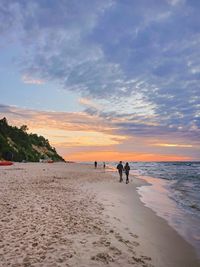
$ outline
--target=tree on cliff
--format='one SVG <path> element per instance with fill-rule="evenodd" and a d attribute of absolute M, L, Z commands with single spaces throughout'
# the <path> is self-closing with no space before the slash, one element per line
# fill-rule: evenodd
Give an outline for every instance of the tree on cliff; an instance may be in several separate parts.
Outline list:
<path fill-rule="evenodd" d="M 13 126 L 8 125 L 7 119 L 5 117 L 2 119 L 0 119 L 0 159 L 4 159 L 8 160 L 19 161 L 25 160 L 30 161 L 38 161 L 42 158 L 50 158 L 55 161 L 65 161 L 62 157 L 58 155 L 56 151 L 49 143 L 49 141 L 42 136 L 38 136 L 37 134 L 27 134 L 28 128 L 26 125 L 22 125 L 20 128 Z"/>

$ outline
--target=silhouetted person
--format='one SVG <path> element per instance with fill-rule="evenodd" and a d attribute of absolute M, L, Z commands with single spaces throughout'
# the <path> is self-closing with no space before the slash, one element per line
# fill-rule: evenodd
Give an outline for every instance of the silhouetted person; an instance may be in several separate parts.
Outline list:
<path fill-rule="evenodd" d="M 117 166 L 117 167 L 119 174 L 120 178 L 119 182 L 122 182 L 123 181 L 122 176 L 123 172 L 123 168 L 122 161 L 121 160 Z"/>
<path fill-rule="evenodd" d="M 127 161 L 124 167 L 124 169 L 126 176 L 126 184 L 130 183 L 129 182 L 129 175 L 130 167 L 128 162 Z"/>
<path fill-rule="evenodd" d="M 6 151 L 3 155 L 4 159 L 8 161 L 12 161 L 13 157 L 13 153 L 9 151 Z"/>
<path fill-rule="evenodd" d="M 103 167 L 105 170 L 106 166 L 105 162 L 103 162 L 103 163 Z"/>
<path fill-rule="evenodd" d="M 97 162 L 95 160 L 94 164 L 95 170 L 97 167 Z"/>

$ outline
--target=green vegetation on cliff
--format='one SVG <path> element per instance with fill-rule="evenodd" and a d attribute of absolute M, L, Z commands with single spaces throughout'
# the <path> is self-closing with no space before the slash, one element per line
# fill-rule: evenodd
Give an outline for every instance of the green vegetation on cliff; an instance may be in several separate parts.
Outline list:
<path fill-rule="evenodd" d="M 55 161 L 65 161 L 62 157 L 58 155 L 55 149 L 49 143 L 49 141 L 42 136 L 38 136 L 37 134 L 27 134 L 28 126 L 24 125 L 19 128 L 8 125 L 7 118 L 0 119 L 0 159 L 10 160 L 19 162 L 24 160 L 29 161 L 37 162 L 41 159 L 45 159 L 49 158 Z"/>

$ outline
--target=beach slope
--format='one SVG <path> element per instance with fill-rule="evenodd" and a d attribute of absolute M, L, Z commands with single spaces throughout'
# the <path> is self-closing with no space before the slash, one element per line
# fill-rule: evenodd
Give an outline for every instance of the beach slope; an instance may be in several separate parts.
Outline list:
<path fill-rule="evenodd" d="M 0 172 L 0 266 L 46 266 L 50 267 L 61 266 L 78 266 L 83 267 L 108 266 L 167 267 L 200 266 L 192 247 L 177 234 L 167 223 L 148 208 L 144 207 L 139 198 L 136 188 L 142 183 L 134 178 L 129 185 L 118 183 L 117 177 L 102 169 L 93 169 L 92 165 L 57 163 L 52 164 L 44 163 L 16 163 L 12 166 L 1 167 Z"/>

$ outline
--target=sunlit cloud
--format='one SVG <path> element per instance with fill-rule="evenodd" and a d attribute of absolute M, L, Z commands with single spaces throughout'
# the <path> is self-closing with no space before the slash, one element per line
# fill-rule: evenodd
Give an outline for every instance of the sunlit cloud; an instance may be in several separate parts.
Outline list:
<path fill-rule="evenodd" d="M 184 144 L 155 144 L 155 146 L 168 147 L 179 147 L 182 148 L 180 147 L 185 148 L 192 148 L 193 146 L 194 145 Z"/>
<path fill-rule="evenodd" d="M 66 151 L 68 151 L 68 160 L 71 154 L 74 160 L 82 159 L 82 153 L 78 153 L 87 150 L 88 157 L 93 156 L 91 153 L 101 153 L 103 147 L 107 154 L 106 158 L 111 157 L 110 159 L 117 159 L 118 156 L 128 160 L 155 160 L 157 156 L 157 160 L 181 160 L 192 159 L 192 152 L 194 156 L 194 159 L 198 158 L 198 150 L 199 144 L 195 139 L 189 144 L 184 144 L 185 138 L 184 134 L 181 136 L 172 131 L 169 135 L 165 128 L 161 131 L 158 126 L 152 126 L 151 124 L 145 124 L 144 118 L 143 124 L 139 121 L 135 121 L 131 124 L 119 119 L 119 121 L 95 115 L 90 115 L 83 112 L 52 112 L 23 109 L 18 107 L 10 106 L 0 105 L 0 109 L 1 115 L 7 117 L 10 124 L 19 126 L 27 124 L 30 132 L 45 136 L 45 138 L 49 139 L 50 143 L 61 151 L 62 155 L 66 155 Z M 185 157 L 186 150 L 193 151 Z M 167 142 L 172 138 L 177 143 Z M 113 152 L 108 154 L 108 148 Z M 155 127 L 155 131 L 151 128 Z"/>
<path fill-rule="evenodd" d="M 91 116 L 87 114 L 83 113 L 52 112 L 48 112 L 32 110 L 27 110 L 16 107 L 10 107 L 6 106 L 2 107 L 0 105 L 0 109 L 2 116 L 6 116 L 11 123 L 15 125 L 20 126 L 25 124 L 28 125 L 29 130 L 27 131 L 43 135 L 49 139 L 52 144 L 56 146 L 61 146 L 65 147 L 74 146 L 105 146 L 116 145 L 120 143 L 127 138 L 126 136 L 117 134 L 115 134 L 112 128 L 112 125 L 110 125 L 100 118 Z"/>
<path fill-rule="evenodd" d="M 96 102 L 95 102 L 88 98 L 80 98 L 79 101 L 80 104 L 86 106 L 87 108 L 90 107 L 88 108 L 93 108 L 98 110 L 103 107 L 101 106 L 103 105 L 101 105 Z"/>
<path fill-rule="evenodd" d="M 77 103 L 80 112 L 51 112 L 36 110 L 35 103 L 33 110 L 6 105 L 20 103 L 14 79 L 7 79 L 5 89 L 4 84 L 0 88 L 2 95 L 8 87 L 11 92 L 10 103 L 3 103 L 0 109 L 2 116 L 7 116 L 11 124 L 18 125 L 27 124 L 30 130 L 46 135 L 58 146 L 75 147 L 78 154 L 78 148 L 109 146 L 119 152 L 129 152 L 130 147 L 140 158 L 140 152 L 158 156 L 164 153 L 174 159 L 183 156 L 196 160 L 200 155 L 196 148 L 200 146 L 200 38 L 199 29 L 200 21 L 199 10 L 200 6 L 199 1 L 171 0 L 159 1 L 152 0 L 144 1 L 91 0 L 79 1 L 42 1 L 38 0 L 22 1 L 18 0 L 12 1 L 1 0 L 0 5 L 0 38 L 2 43 L 6 43 L 5 58 L 3 53 L 3 67 L 9 62 L 15 77 L 22 77 L 23 87 L 30 85 L 37 85 L 37 91 L 42 83 L 48 92 L 47 83 L 53 88 L 65 91 L 66 103 L 69 99 L 67 94 L 71 92 L 75 93 L 77 98 L 73 103 Z M 59 101 L 52 100 L 54 106 L 59 107 Z"/>
<path fill-rule="evenodd" d="M 72 131 L 65 130 L 41 128 L 35 128 L 35 129 L 38 134 L 45 135 L 51 142 L 54 146 L 57 146 L 65 148 L 68 147 L 100 147 L 105 146 L 103 147 L 109 146 L 116 145 L 120 143 L 127 138 L 124 136 L 120 136 L 108 134 L 100 132 L 96 132 L 88 130 L 86 131 L 76 131 L 70 130 Z"/>
<path fill-rule="evenodd" d="M 45 83 L 43 80 L 39 79 L 35 79 L 29 76 L 25 75 L 23 75 L 22 79 L 23 83 L 28 84 L 30 84 L 41 85 Z"/>

